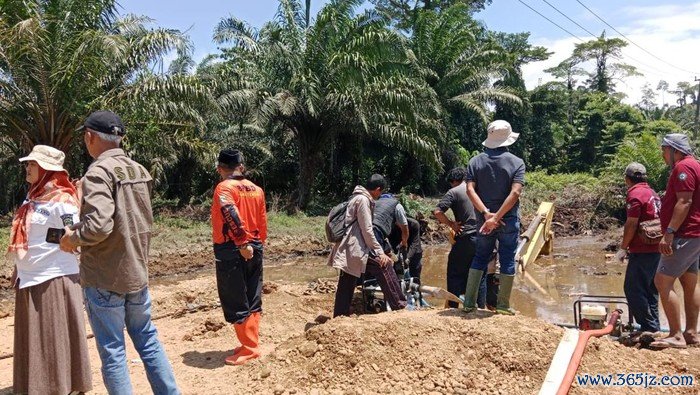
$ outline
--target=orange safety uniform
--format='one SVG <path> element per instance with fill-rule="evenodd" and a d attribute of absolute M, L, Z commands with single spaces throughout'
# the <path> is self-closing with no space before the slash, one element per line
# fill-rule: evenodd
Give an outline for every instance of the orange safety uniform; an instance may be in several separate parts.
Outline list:
<path fill-rule="evenodd" d="M 215 246 L 230 245 L 236 249 L 241 245 L 250 243 L 252 246 L 260 248 L 265 243 L 267 235 L 267 226 L 265 196 L 263 189 L 241 176 L 233 176 L 217 184 L 215 189 L 211 208 L 212 234 Z"/>

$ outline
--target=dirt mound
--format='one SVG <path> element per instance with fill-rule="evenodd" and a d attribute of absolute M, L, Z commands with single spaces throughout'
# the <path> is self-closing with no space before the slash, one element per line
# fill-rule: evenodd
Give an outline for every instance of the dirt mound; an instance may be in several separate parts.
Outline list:
<path fill-rule="evenodd" d="M 465 315 L 458 311 L 435 311 L 387 313 L 376 315 L 335 319 L 325 324 L 313 326 L 303 335 L 290 339 L 261 361 L 262 366 L 249 366 L 251 382 L 245 385 L 254 393 L 279 387 L 289 389 L 302 385 L 301 392 L 315 389 L 323 393 L 368 393 L 385 392 L 429 393 L 435 391 L 445 393 L 471 393 L 488 390 L 492 393 L 529 394 L 536 392 L 544 378 L 556 346 L 562 334 L 561 328 L 524 317 L 483 316 Z"/>

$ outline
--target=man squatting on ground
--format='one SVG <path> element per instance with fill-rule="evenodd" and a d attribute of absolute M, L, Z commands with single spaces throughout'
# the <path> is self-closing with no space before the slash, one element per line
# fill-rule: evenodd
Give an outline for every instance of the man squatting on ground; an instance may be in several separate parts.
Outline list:
<path fill-rule="evenodd" d="M 241 365 L 252 359 L 259 357 L 259 326 L 262 310 L 263 258 L 263 248 L 267 235 L 267 223 L 264 191 L 244 176 L 245 169 L 243 155 L 238 150 L 224 149 L 218 155 L 217 171 L 222 180 L 215 188 L 211 211 L 211 216 L 216 267 L 217 289 L 226 321 L 232 323 L 241 346 L 234 349 L 233 355 L 226 358 L 225 363 L 229 365 Z"/>
<path fill-rule="evenodd" d="M 678 133 L 665 135 L 662 142 L 662 151 L 664 160 L 672 169 L 662 201 L 660 213 L 661 226 L 666 232 L 659 245 L 659 250 L 662 255 L 655 278 L 655 282 L 669 325 L 669 337 L 651 343 L 650 347 L 659 348 L 675 347 L 684 348 L 688 344 L 698 344 L 697 325 L 700 306 L 700 293 L 697 289 L 698 271 L 698 260 L 700 256 L 700 164 L 693 155 L 688 136 Z M 684 294 L 686 330 L 681 332 L 680 304 L 678 296 L 673 288 L 675 280 L 679 278 Z"/>
<path fill-rule="evenodd" d="M 124 332 L 125 327 L 144 365 L 153 394 L 179 394 L 171 366 L 157 335 L 157 330 L 151 320 L 151 300 L 148 289 L 148 273 L 147 266 L 153 218 L 151 203 L 152 177 L 143 166 L 129 158 L 119 146 L 126 130 L 117 114 L 107 111 L 96 111 L 87 118 L 82 128 L 87 151 L 94 160 L 88 169 L 81 184 L 82 200 L 80 211 L 80 222 L 67 229 L 59 244 L 64 251 L 74 251 L 81 246 L 80 272 L 86 308 L 102 364 L 102 374 L 105 387 L 110 394 L 131 394 L 132 390 L 126 358 Z"/>
<path fill-rule="evenodd" d="M 470 267 L 475 254 L 476 244 L 476 219 L 473 206 L 467 195 L 465 182 L 466 172 L 464 168 L 458 167 L 449 171 L 446 178 L 452 187 L 439 202 L 433 213 L 438 221 L 450 227 L 454 234 L 454 243 L 449 251 L 447 266 L 447 290 L 451 293 L 458 296 L 465 294 Z M 480 308 L 485 308 L 486 279 L 484 275 L 480 283 L 477 302 Z M 452 210 L 455 220 L 451 220 L 444 214 Z M 448 301 L 448 306 L 452 308 L 458 308 L 457 302 Z"/>
<path fill-rule="evenodd" d="M 419 285 L 422 271 L 422 261 L 423 251 L 421 241 L 421 226 L 419 221 L 413 218 L 407 217 L 409 233 L 407 242 L 408 246 L 407 250 L 403 251 L 405 260 L 407 261 L 410 274 Z M 395 225 L 388 239 L 390 244 L 395 251 L 400 251 L 402 239 L 402 231 L 399 227 Z M 398 261 L 395 265 L 395 271 L 397 266 L 402 263 Z M 397 271 L 401 273 L 403 269 Z"/>
<path fill-rule="evenodd" d="M 519 199 L 525 180 L 525 165 L 523 160 L 509 152 L 507 148 L 517 140 L 519 134 L 513 132 L 509 123 L 502 120 L 496 120 L 487 126 L 487 139 L 482 143 L 486 148 L 484 152 L 471 159 L 467 169 L 467 193 L 477 213 L 477 221 L 480 228 L 476 238 L 476 251 L 468 277 L 464 304 L 464 308 L 467 312 L 476 310 L 476 301 L 481 279 L 488 267 L 494 248 L 498 241 L 498 256 L 500 264 L 500 283 L 496 309 L 497 313 L 511 315 L 515 313 L 509 303 L 515 275 L 515 256 L 520 230 L 519 207 Z"/>
<path fill-rule="evenodd" d="M 625 170 L 625 183 L 628 188 L 627 192 L 626 205 L 627 218 L 624 226 L 622 243 L 616 257 L 621 263 L 625 256 L 629 257 L 624 284 L 624 290 L 631 314 L 639 325 L 642 332 L 659 332 L 658 292 L 654 284 L 654 279 L 660 258 L 658 242 L 651 244 L 646 244 L 639 234 L 639 223 L 659 218 L 659 213 L 661 202 L 655 191 L 648 185 L 646 168 L 640 163 L 633 162 L 629 164 Z"/>
<path fill-rule="evenodd" d="M 334 317 L 342 315 L 349 315 L 353 294 L 359 278 L 366 271 L 375 277 L 384 293 L 386 302 L 392 310 L 398 310 L 406 307 L 406 300 L 400 288 L 400 284 L 393 269 L 393 260 L 385 253 L 383 248 L 377 240 L 373 231 L 372 218 L 375 204 L 374 200 L 379 198 L 386 187 L 386 182 L 383 176 L 375 174 L 370 177 L 365 186 L 356 186 L 347 207 L 345 222 L 347 229 L 346 234 L 340 242 L 334 244 L 328 261 L 328 265 L 340 270 L 334 308 Z"/>

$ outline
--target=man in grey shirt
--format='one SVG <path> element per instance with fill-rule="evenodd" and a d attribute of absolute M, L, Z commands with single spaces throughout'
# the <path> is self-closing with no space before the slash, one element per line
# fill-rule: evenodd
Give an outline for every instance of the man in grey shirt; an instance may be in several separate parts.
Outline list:
<path fill-rule="evenodd" d="M 513 132 L 509 123 L 498 119 L 487 126 L 488 137 L 482 144 L 487 148 L 484 152 L 471 159 L 467 171 L 467 192 L 476 212 L 479 229 L 476 238 L 476 250 L 466 289 L 464 308 L 468 312 L 476 309 L 477 292 L 482 276 L 486 270 L 497 241 L 498 243 L 498 255 L 500 263 L 500 287 L 497 302 L 496 313 L 512 315 L 516 312 L 510 308 L 509 301 L 515 275 L 515 254 L 518 242 L 520 228 L 519 211 L 519 199 L 525 180 L 525 166 L 523 160 L 508 152 L 507 148 L 517 140 L 519 134 Z"/>
<path fill-rule="evenodd" d="M 454 242 L 448 256 L 447 271 L 447 287 L 448 291 L 458 296 L 465 293 L 469 271 L 475 252 L 475 246 L 476 220 L 473 206 L 468 197 L 466 191 L 465 182 L 466 172 L 464 168 L 459 167 L 450 170 L 446 178 L 452 187 L 442 198 L 433 212 L 436 218 L 442 223 L 450 227 L 454 233 Z M 479 293 L 479 305 L 484 308 L 486 283 L 484 277 L 482 281 L 484 290 Z M 452 210 L 455 220 L 451 220 L 445 214 L 448 210 Z M 458 304 L 454 302 L 448 302 L 449 307 L 457 308 Z"/>

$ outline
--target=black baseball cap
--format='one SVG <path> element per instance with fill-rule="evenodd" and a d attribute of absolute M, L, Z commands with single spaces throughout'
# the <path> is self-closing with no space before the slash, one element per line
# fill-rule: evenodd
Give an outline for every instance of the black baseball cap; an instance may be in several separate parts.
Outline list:
<path fill-rule="evenodd" d="M 234 167 L 240 164 L 244 163 L 244 157 L 242 153 L 238 150 L 230 148 L 220 150 L 218 157 L 218 163 L 228 165 L 226 166 Z"/>
<path fill-rule="evenodd" d="M 124 136 L 126 132 L 125 128 L 119 116 L 110 111 L 101 110 L 103 111 L 96 111 L 89 115 L 82 126 L 77 130 L 82 130 L 87 128 L 101 133 L 122 136 Z"/>

